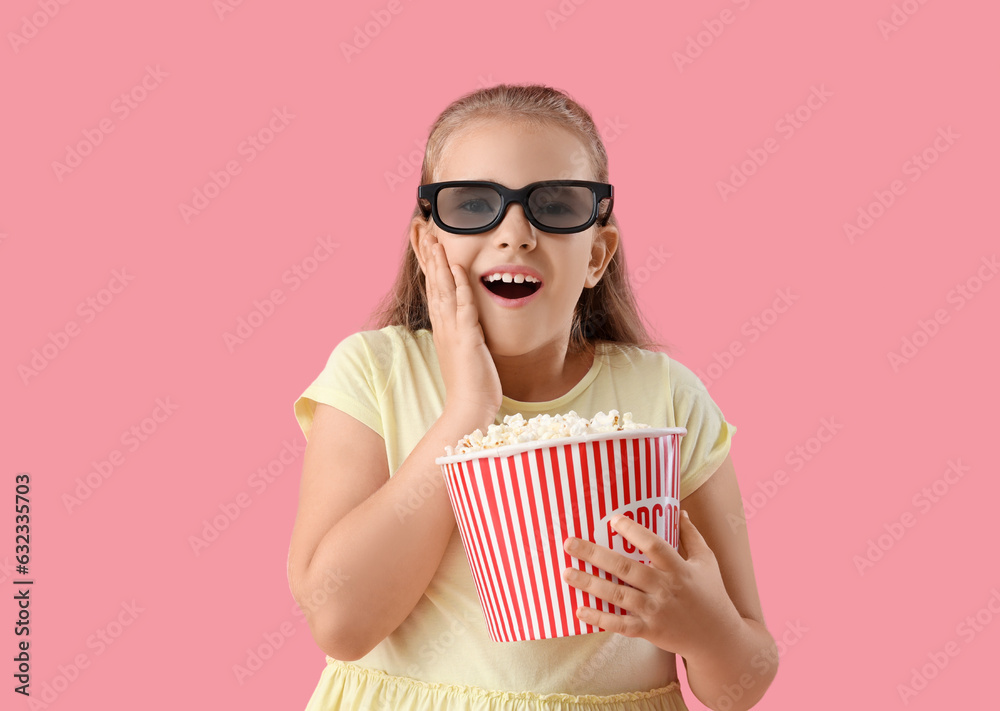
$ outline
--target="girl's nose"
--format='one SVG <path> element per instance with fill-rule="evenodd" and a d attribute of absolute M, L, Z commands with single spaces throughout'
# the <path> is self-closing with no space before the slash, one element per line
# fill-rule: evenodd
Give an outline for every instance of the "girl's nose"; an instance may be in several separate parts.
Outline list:
<path fill-rule="evenodd" d="M 505 248 L 512 244 L 517 247 L 524 246 L 533 247 L 536 240 L 532 226 L 528 220 L 521 205 L 515 203 L 510 205 L 502 221 L 494 230 L 494 244 L 499 248 Z"/>

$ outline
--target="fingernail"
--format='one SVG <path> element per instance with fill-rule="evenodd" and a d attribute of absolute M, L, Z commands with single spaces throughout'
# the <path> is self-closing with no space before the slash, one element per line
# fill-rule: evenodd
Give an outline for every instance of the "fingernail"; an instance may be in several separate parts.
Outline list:
<path fill-rule="evenodd" d="M 687 510 L 684 510 L 682 509 L 681 513 L 683 517 L 688 519 L 690 518 Z"/>
<path fill-rule="evenodd" d="M 611 525 L 616 528 L 617 528 L 623 517 L 621 514 L 614 516 L 610 521 Z"/>

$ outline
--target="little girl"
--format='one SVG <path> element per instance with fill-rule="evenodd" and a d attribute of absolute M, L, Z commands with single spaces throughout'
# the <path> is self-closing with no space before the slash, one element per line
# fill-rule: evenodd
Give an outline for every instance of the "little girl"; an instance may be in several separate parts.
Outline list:
<path fill-rule="evenodd" d="M 589 112 L 560 91 L 537 85 L 500 85 L 470 93 L 451 104 L 436 120 L 429 136 L 405 255 L 395 286 L 378 313 L 377 328 L 349 335 L 336 346 L 322 372 L 295 403 L 294 412 L 308 442 L 288 563 L 289 585 L 327 662 L 306 711 L 525 711 L 529 709 L 676 711 L 686 709 L 677 678 L 676 654 L 683 656 L 692 692 L 710 708 L 728 711 L 751 708 L 761 697 L 777 672 L 777 646 L 765 627 L 753 573 L 741 499 L 729 451 L 734 430 L 692 370 L 651 347 L 629 284 L 605 150 Z M 652 560 L 645 566 L 588 541 L 567 538 L 566 553 L 617 575 L 627 586 L 578 572 L 566 574 L 566 583 L 629 610 L 624 617 L 581 606 L 576 614 L 605 631 L 555 639 L 496 643 L 491 640 L 437 458 L 465 435 L 520 412 L 524 418 L 575 411 L 585 418 L 615 408 L 652 427 L 686 427 L 680 446 L 681 540 L 678 551 L 637 522 L 624 518 L 617 531 Z"/>

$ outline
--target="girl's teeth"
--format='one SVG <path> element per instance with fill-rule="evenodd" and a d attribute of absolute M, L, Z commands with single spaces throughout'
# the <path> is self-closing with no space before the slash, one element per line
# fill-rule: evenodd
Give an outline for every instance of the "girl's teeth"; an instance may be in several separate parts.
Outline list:
<path fill-rule="evenodd" d="M 533 283 L 537 283 L 540 281 L 536 278 L 528 275 L 520 274 L 514 275 L 510 273 L 493 273 L 484 279 L 488 282 L 492 282 L 500 280 L 504 281 L 506 283 L 522 283 L 526 282 Z"/>

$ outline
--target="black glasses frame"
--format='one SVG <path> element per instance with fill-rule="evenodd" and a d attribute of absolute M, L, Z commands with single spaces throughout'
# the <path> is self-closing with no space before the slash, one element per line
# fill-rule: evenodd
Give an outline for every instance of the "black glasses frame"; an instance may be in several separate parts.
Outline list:
<path fill-rule="evenodd" d="M 418 205 L 425 219 L 431 216 L 439 227 L 448 232 L 458 234 L 476 234 L 492 230 L 502 221 L 510 204 L 515 203 L 520 204 L 529 222 L 538 229 L 547 233 L 566 234 L 580 232 L 588 228 L 596 222 L 602 226 L 607 224 L 613 208 L 613 185 L 605 183 L 577 180 L 549 180 L 531 183 L 519 189 L 511 189 L 497 183 L 486 181 L 450 181 L 419 185 L 417 189 Z M 567 228 L 557 228 L 544 225 L 537 220 L 528 206 L 531 193 L 536 189 L 549 186 L 577 186 L 590 188 L 593 200 L 590 218 L 582 226 Z M 501 206 L 495 218 L 488 224 L 480 228 L 457 228 L 445 225 L 438 212 L 437 196 L 439 191 L 447 187 L 489 187 L 495 189 L 501 197 Z M 600 202 L 608 200 L 606 214 L 599 214 Z"/>

